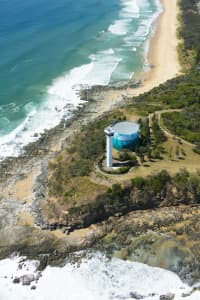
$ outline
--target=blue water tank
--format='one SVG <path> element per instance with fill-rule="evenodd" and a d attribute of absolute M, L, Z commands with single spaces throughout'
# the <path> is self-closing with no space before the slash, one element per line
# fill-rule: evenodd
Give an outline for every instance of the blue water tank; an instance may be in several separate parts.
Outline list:
<path fill-rule="evenodd" d="M 113 147 L 118 150 L 129 149 L 134 150 L 138 143 L 139 139 L 140 132 L 140 128 L 139 124 L 131 122 L 125 121 L 117 123 L 114 125 L 112 127 L 114 131 L 113 142 Z"/>

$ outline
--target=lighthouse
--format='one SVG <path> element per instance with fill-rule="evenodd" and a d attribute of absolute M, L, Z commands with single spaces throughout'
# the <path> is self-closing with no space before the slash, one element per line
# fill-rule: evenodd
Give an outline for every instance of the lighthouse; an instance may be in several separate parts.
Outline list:
<path fill-rule="evenodd" d="M 112 148 L 113 146 L 112 139 L 114 135 L 114 131 L 112 127 L 110 126 L 108 127 L 106 127 L 104 131 L 106 135 L 106 166 L 109 168 L 113 167 L 112 166 Z"/>

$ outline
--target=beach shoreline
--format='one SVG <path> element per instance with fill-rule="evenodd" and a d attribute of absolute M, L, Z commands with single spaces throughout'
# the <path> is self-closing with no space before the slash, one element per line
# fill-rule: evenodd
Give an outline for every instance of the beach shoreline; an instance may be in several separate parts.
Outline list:
<path fill-rule="evenodd" d="M 177 51 L 178 39 L 176 35 L 176 31 L 178 23 L 177 17 L 178 11 L 178 1 L 176 0 L 172 2 L 165 0 L 161 0 L 163 4 L 163 11 L 158 17 L 156 21 L 156 30 L 154 34 L 151 38 L 148 56 L 149 62 L 153 66 L 149 72 L 144 73 L 144 79 L 138 87 L 133 87 L 127 83 L 127 84 L 119 88 L 107 85 L 107 86 L 92 87 L 89 91 L 86 91 L 86 103 L 76 111 L 72 112 L 72 119 L 65 121 L 61 121 L 59 125 L 45 132 L 37 141 L 30 144 L 25 147 L 25 153 L 18 157 L 14 157 L 8 158 L 0 162 L 0 168 L 3 179 L 4 177 L 8 177 L 13 174 L 17 175 L 20 169 L 30 170 L 30 168 L 24 168 L 26 164 L 30 165 L 33 160 L 35 163 L 35 156 L 38 164 L 41 156 L 42 162 L 44 157 L 48 159 L 53 156 L 64 147 L 68 144 L 67 139 L 71 138 L 75 133 L 81 130 L 82 125 L 85 125 L 96 118 L 113 109 L 122 106 L 126 103 L 126 98 L 129 102 L 130 97 L 137 96 L 148 91 L 169 79 L 174 77 L 180 72 L 180 68 Z M 30 185 L 30 194 L 32 193 L 32 189 Z M 170 62 L 168 62 L 167 58 L 171 58 Z M 7 176 L 3 176 L 5 171 Z M 0 181 L 4 181 L 1 177 Z"/>
<path fill-rule="evenodd" d="M 136 76 L 136 80 L 141 80 L 141 85 L 137 88 L 131 88 L 125 89 L 127 97 L 137 96 L 146 92 L 172 78 L 181 74 L 181 67 L 179 62 L 178 53 L 177 49 L 179 41 L 177 36 L 178 20 L 178 12 L 179 14 L 178 2 L 177 0 L 171 1 L 164 0 L 160 0 L 162 4 L 163 10 L 154 22 L 155 29 L 153 33 L 149 36 L 149 44 L 147 56 L 147 60 L 150 67 L 149 71 L 142 71 Z M 119 93 L 115 91 L 113 96 L 117 98 Z"/>
<path fill-rule="evenodd" d="M 78 116 L 80 111 L 90 111 L 88 119 L 93 119 L 112 109 L 124 104 L 124 99 L 140 95 L 165 82 L 165 81 L 174 77 L 180 73 L 180 67 L 177 50 L 178 40 L 176 35 L 176 31 L 178 23 L 177 17 L 178 11 L 178 1 L 169 2 L 166 0 L 159 0 L 162 4 L 163 10 L 154 21 L 153 25 L 154 29 L 154 33 L 149 36 L 149 42 L 147 57 L 148 63 L 151 69 L 147 71 L 141 71 L 135 78 L 136 82 L 140 82 L 140 84 L 134 86 L 134 80 L 123 84 L 118 88 L 118 84 L 111 85 L 93 86 L 87 90 L 82 100 L 87 101 L 83 104 L 83 108 L 79 108 L 72 112 L 71 118 L 66 121 L 66 127 L 73 123 L 74 117 Z M 51 132 L 55 130 L 52 128 L 45 131 L 38 140 L 29 144 L 24 147 L 24 154 L 17 156 L 19 157 L 28 154 L 27 151 L 31 146 L 40 144 L 40 140 L 46 136 L 51 136 Z M 92 100 L 97 101 L 97 105 L 93 115 L 91 112 L 90 106 L 94 106 L 88 98 L 92 97 Z M 56 145 L 51 147 L 51 151 L 54 149 L 58 150 L 61 146 L 57 147 L 57 138 L 56 141 Z M 62 127 L 63 120 L 55 128 Z M 5 156 L 2 160 L 8 160 Z"/>
<path fill-rule="evenodd" d="M 148 61 L 152 67 L 150 71 L 146 75 L 145 77 L 146 85 L 149 81 L 149 85 L 154 85 L 156 86 L 180 74 L 181 68 L 179 61 L 177 48 L 178 46 L 177 28 L 178 26 L 178 0 L 173 1 L 161 0 L 163 7 L 163 12 L 159 15 L 156 26 L 156 30 L 150 40 L 150 45 L 148 55 Z"/>
<path fill-rule="evenodd" d="M 153 23 L 154 31 L 149 38 L 149 44 L 147 56 L 148 63 L 150 67 L 149 71 L 142 71 L 134 77 L 135 78 L 123 86 L 118 88 L 109 85 L 105 86 L 93 86 L 91 89 L 91 94 L 94 99 L 106 99 L 100 107 L 98 107 L 100 114 L 111 109 L 114 105 L 124 101 L 125 98 L 135 97 L 147 92 L 165 82 L 181 74 L 181 66 L 179 62 L 178 51 L 177 49 L 179 41 L 177 36 L 178 20 L 178 15 L 179 11 L 178 4 L 178 0 L 170 2 L 166 0 L 160 0 L 162 4 L 163 10 L 161 13 Z M 134 86 L 134 81 L 141 83 L 135 86 Z M 97 91 L 100 93 L 96 97 Z"/>
<path fill-rule="evenodd" d="M 0 178 L 0 197 L 5 205 L 10 205 L 15 201 L 16 207 L 20 207 L 19 214 L 16 211 L 17 222 L 14 226 L 12 216 L 15 212 L 10 209 L 11 213 L 8 217 L 8 222 L 6 226 L 13 229 L 18 224 L 24 224 L 23 226 L 34 228 L 41 210 L 39 201 L 39 197 L 45 197 L 45 179 L 41 175 L 43 169 L 47 178 L 48 162 L 58 154 L 60 150 L 65 149 L 70 143 L 70 141 L 81 128 L 110 110 L 117 108 L 126 104 L 126 100 L 148 91 L 169 79 L 175 77 L 180 71 L 180 66 L 178 62 L 178 57 L 176 49 L 178 42 L 176 35 L 177 21 L 177 1 L 170 2 L 166 0 L 162 0 L 164 5 L 164 11 L 157 19 L 156 31 L 155 35 L 151 39 L 148 57 L 151 65 L 156 66 L 147 73 L 145 73 L 145 77 L 141 84 L 137 87 L 131 87 L 128 83 L 124 86 L 118 88 L 111 86 L 92 87 L 93 94 L 93 98 L 87 98 L 88 102 L 83 105 L 78 111 L 73 112 L 73 116 L 71 120 L 61 122 L 57 127 L 45 132 L 39 140 L 27 146 L 24 155 L 16 158 L 9 158 L 0 163 L 0 174 L 2 174 L 2 178 Z M 170 63 L 166 60 L 170 57 Z M 36 185 L 40 180 L 40 186 Z M 5 238 L 11 239 L 8 235 Z"/>
<path fill-rule="evenodd" d="M 78 209 L 76 214 L 66 206 L 58 207 L 60 199 L 53 199 L 49 192 L 48 185 L 48 180 L 51 175 L 50 168 L 54 162 L 62 162 L 62 157 L 65 153 L 81 130 L 98 120 L 104 119 L 114 110 L 127 110 L 127 119 L 133 121 L 135 110 L 134 106 L 142 97 L 135 101 L 134 97 L 149 91 L 180 73 L 177 50 L 178 40 L 176 36 L 178 10 L 177 6 L 178 0 L 158 0 L 163 2 L 165 10 L 156 20 L 154 24 L 156 31 L 151 37 L 148 54 L 149 63 L 151 67 L 150 71 L 139 75 L 142 82 L 137 84 L 132 81 L 119 85 L 94 86 L 87 90 L 80 91 L 80 98 L 86 101 L 83 105 L 70 112 L 72 117 L 67 120 L 61 120 L 60 124 L 53 128 L 45 131 L 38 140 L 26 146 L 24 154 L 18 157 L 8 158 L 0 163 L 0 260 L 10 256 L 11 260 L 5 262 L 5 270 L 2 277 L 6 289 L 11 288 L 16 295 L 18 287 L 29 295 L 36 293 L 41 294 L 41 287 L 46 288 L 47 284 L 45 272 L 51 270 L 45 267 L 58 267 L 52 270 L 53 275 L 68 263 L 79 270 L 81 266 L 81 261 L 86 259 L 91 260 L 93 252 L 103 253 L 108 260 L 113 257 L 119 261 L 133 261 L 158 268 L 163 268 L 170 271 L 179 276 L 184 283 L 190 286 L 186 292 L 182 287 L 180 291 L 181 298 L 193 299 L 193 295 L 198 297 L 200 272 L 199 267 L 199 252 L 198 233 L 200 221 L 200 205 L 194 201 L 192 192 L 185 198 L 185 189 L 179 190 L 176 185 L 171 185 L 171 180 L 167 182 L 167 190 L 173 191 L 173 197 L 166 197 L 163 186 L 159 197 L 149 194 L 156 204 L 161 198 L 161 205 L 156 206 L 150 198 L 146 201 L 144 194 L 138 194 L 139 189 L 135 189 L 135 194 L 131 201 L 135 203 L 133 208 L 128 200 L 129 193 L 120 194 L 112 198 L 106 198 L 101 189 L 102 181 L 95 181 L 91 174 L 90 179 L 97 183 L 107 210 L 106 215 L 98 204 L 99 199 L 85 211 L 80 209 L 88 202 L 81 203 L 77 197 L 70 207 Z M 148 297 L 156 297 L 170 299 L 180 297 L 173 291 L 159 293 L 152 290 Z M 40 266 L 33 272 L 28 259 L 38 260 Z M 16 258 L 16 272 L 7 273 L 10 261 L 14 263 Z M 145 298 L 142 291 L 141 296 L 131 287 L 130 297 Z M 158 170 L 150 165 L 145 165 L 153 175 L 158 174 Z M 115 182 L 110 177 L 104 179 L 110 189 Z M 23 279 L 31 280 L 26 288 L 22 286 Z M 92 188 L 86 195 L 86 200 L 91 199 Z M 123 176 L 122 186 L 130 181 L 130 177 L 124 180 Z M 108 276 L 113 282 L 113 275 L 106 269 Z M 120 273 L 113 269 L 118 282 Z M 75 177 L 75 191 L 80 182 Z M 62 283 L 63 276 L 57 280 L 58 284 Z M 154 90 L 151 95 L 155 95 L 160 88 Z M 59 178 L 65 166 L 60 173 L 53 178 Z M 147 192 L 151 194 L 151 189 L 147 188 Z M 101 267 L 100 260 L 96 268 Z M 102 275 L 106 275 L 104 267 Z M 99 218 L 95 219 L 96 211 Z M 158 108 L 160 114 L 164 111 Z M 123 210 L 130 207 L 130 211 Z M 112 209 L 116 207 L 117 213 Z M 174 198 L 175 202 L 170 201 Z"/>

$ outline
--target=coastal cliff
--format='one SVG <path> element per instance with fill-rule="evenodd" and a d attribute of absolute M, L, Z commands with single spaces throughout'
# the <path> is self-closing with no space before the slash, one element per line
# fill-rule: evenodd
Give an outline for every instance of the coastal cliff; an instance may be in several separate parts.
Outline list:
<path fill-rule="evenodd" d="M 0 258 L 4 258 L 15 251 L 41 261 L 41 269 L 49 263 L 59 265 L 69 252 L 91 247 L 106 251 L 111 255 L 125 259 L 134 260 L 169 269 L 176 272 L 185 280 L 191 282 L 199 280 L 200 243 L 199 238 L 200 204 L 199 147 L 199 87 L 198 54 L 191 54 L 190 44 L 186 43 L 187 65 L 191 63 L 192 69 L 186 74 L 173 79 L 136 98 L 134 96 L 150 89 L 152 84 L 142 89 L 144 82 L 138 86 L 126 85 L 122 87 L 95 87 L 82 93 L 83 98 L 88 97 L 89 103 L 80 109 L 71 121 L 62 121 L 60 125 L 43 135 L 37 142 L 28 146 L 24 156 L 17 158 L 10 158 L 1 163 L 0 228 Z M 107 175 L 95 170 L 104 149 L 102 128 L 109 122 L 123 118 L 147 118 L 154 113 L 159 116 L 166 131 L 174 131 L 167 141 L 163 141 L 159 159 L 155 156 L 155 151 L 149 154 L 149 149 L 143 148 L 144 161 L 139 167 L 124 175 Z M 181 122 L 173 129 L 169 125 L 175 112 Z M 195 112 L 192 119 L 195 129 L 187 117 L 189 110 Z M 92 143 L 92 154 L 88 160 L 88 140 Z M 162 119 L 161 112 L 167 110 L 169 115 Z M 180 141 L 178 132 L 185 143 Z M 103 98 L 108 103 L 101 103 Z M 91 131 L 94 135 L 89 139 Z M 175 143 L 176 149 L 171 148 Z M 160 171 L 164 169 L 170 172 Z"/>

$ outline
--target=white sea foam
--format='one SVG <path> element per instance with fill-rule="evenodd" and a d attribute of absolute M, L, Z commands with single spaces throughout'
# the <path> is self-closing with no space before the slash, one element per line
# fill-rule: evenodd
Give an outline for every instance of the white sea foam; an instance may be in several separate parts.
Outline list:
<path fill-rule="evenodd" d="M 43 133 L 45 129 L 48 129 L 58 125 L 62 117 L 69 117 L 69 110 L 75 109 L 81 102 L 75 90 L 71 87 L 84 77 L 85 74 L 89 72 L 90 65 L 86 65 L 79 68 L 75 68 L 68 74 L 56 80 L 48 89 L 46 99 L 40 107 L 36 107 L 31 103 L 27 104 L 24 110 L 29 111 L 27 116 L 23 122 L 13 131 L 9 134 L 0 137 L 0 157 L 13 156 L 18 156 L 22 152 L 22 148 L 29 143 L 35 141 L 38 137 L 35 136 L 35 132 L 39 134 Z"/>
<path fill-rule="evenodd" d="M 121 299 L 128 300 L 133 299 L 130 293 L 136 293 L 142 296 L 147 300 L 159 300 L 161 295 L 165 295 L 169 293 L 175 294 L 174 300 L 200 300 L 200 292 L 196 291 L 190 296 L 183 297 L 180 295 L 191 292 L 191 288 L 184 284 L 177 275 L 169 271 L 163 269 L 150 267 L 140 263 L 125 261 L 118 259 L 108 259 L 100 253 L 96 253 L 83 260 L 79 266 L 68 263 L 63 268 L 55 267 L 47 267 L 43 272 L 42 276 L 37 284 L 33 281 L 32 285 L 36 285 L 36 290 L 31 290 L 29 286 L 22 286 L 22 283 L 16 284 L 13 283 L 13 278 L 26 274 L 34 273 L 38 262 L 32 261 L 25 262 L 25 267 L 18 269 L 19 258 L 7 259 L 0 262 L 0 299 L 5 300 L 9 300 L 13 299 L 20 300 L 53 300 L 57 299 L 62 300 L 112 300 Z"/>
<path fill-rule="evenodd" d="M 113 76 L 118 80 L 125 79 L 124 74 L 131 73 L 120 62 L 125 55 L 127 50 L 134 52 L 141 46 L 150 34 L 153 21 L 157 17 L 161 10 L 161 5 L 159 0 L 154 0 L 158 7 L 157 12 L 152 16 L 148 0 L 121 0 L 121 10 L 119 13 L 118 19 L 111 24 L 106 32 L 102 32 L 103 35 L 109 34 L 118 35 L 121 40 L 121 44 L 120 49 L 116 48 L 99 51 L 90 55 L 88 64 L 74 68 L 66 74 L 54 80 L 47 90 L 45 99 L 41 99 L 42 104 L 38 106 L 31 102 L 24 107 L 27 117 L 23 120 L 15 130 L 8 134 L 0 137 L 0 158 L 11 156 L 17 156 L 21 153 L 24 146 L 31 142 L 33 142 L 47 129 L 55 127 L 63 117 L 67 119 L 71 116 L 73 110 L 83 103 L 78 96 L 78 90 L 81 85 L 107 84 L 110 80 L 113 73 L 116 69 L 120 75 Z M 138 27 L 133 33 L 132 24 L 132 20 L 140 18 Z M 4 118 L 4 108 L 0 108 L 0 112 Z M 38 132 L 38 136 L 34 135 Z M 146 46 L 146 51 L 149 49 Z M 147 66 L 147 61 L 144 62 Z"/>
<path fill-rule="evenodd" d="M 14 112 L 18 111 L 19 107 L 14 103 L 13 102 L 8 104 L 2 105 L 0 107 L 0 114 L 3 114 L 10 111 L 16 111 Z"/>
<path fill-rule="evenodd" d="M 78 90 L 80 89 L 80 85 L 86 85 L 90 86 L 96 84 L 106 85 L 110 80 L 111 74 L 116 67 L 120 60 L 120 58 L 116 57 L 113 49 L 108 49 L 104 51 L 100 51 L 95 54 L 90 56 L 90 63 L 73 69 L 67 74 L 56 79 L 48 89 L 46 99 L 40 107 L 35 107 L 32 102 L 28 103 L 24 108 L 28 114 L 25 120 L 13 131 L 9 134 L 0 137 L 0 157 L 3 158 L 9 156 L 18 156 L 22 151 L 23 146 L 38 139 L 35 133 L 42 134 L 45 130 L 57 126 L 63 117 L 68 118 L 71 116 L 71 111 L 75 109 L 84 102 L 79 99 Z"/>
<path fill-rule="evenodd" d="M 108 29 L 110 32 L 116 35 L 126 35 L 126 34 L 128 31 L 128 25 L 129 25 L 131 20 L 127 19 L 129 20 L 118 20 L 113 23 L 115 24 L 110 25 Z"/>
<path fill-rule="evenodd" d="M 121 0 L 122 10 L 120 13 L 120 17 L 123 18 L 139 18 L 140 14 L 140 9 L 139 2 L 141 1 L 135 0 Z"/>
<path fill-rule="evenodd" d="M 121 0 L 121 3 L 122 9 L 119 15 L 119 19 L 109 26 L 108 31 L 109 31 L 113 34 L 118 35 L 125 35 L 128 33 L 129 27 L 130 24 L 133 18 L 139 18 L 140 12 L 139 7 L 137 3 L 137 0 Z"/>
<path fill-rule="evenodd" d="M 121 0 L 121 4 L 122 8 L 119 14 L 119 19 L 109 26 L 108 31 L 115 35 L 124 36 L 124 46 L 133 48 L 137 50 L 137 47 L 141 46 L 147 39 L 150 35 L 152 31 L 152 26 L 154 22 L 159 15 L 162 11 L 162 6 L 160 0 L 154 0 L 157 7 L 156 13 L 152 14 L 152 10 L 150 8 L 150 4 L 148 0 Z M 140 18 L 139 26 L 133 30 L 132 21 L 136 18 Z"/>
<path fill-rule="evenodd" d="M 104 50 L 105 51 L 100 51 L 101 54 L 108 55 L 106 54 L 112 55 L 116 52 L 111 48 L 112 49 Z"/>
<path fill-rule="evenodd" d="M 149 26 L 150 23 L 150 27 L 149 36 L 152 37 L 154 35 L 156 27 L 156 24 L 154 24 L 155 21 L 158 17 L 163 11 L 163 8 L 161 4 L 160 0 L 155 0 L 155 2 L 157 6 L 157 10 L 149 19 L 146 24 L 146 26 Z M 145 59 L 143 69 L 145 72 L 149 71 L 151 67 L 150 66 L 148 59 L 148 55 L 150 44 L 150 39 L 146 39 L 145 43 L 144 44 L 144 57 Z"/>
<path fill-rule="evenodd" d="M 137 29 L 133 33 L 129 34 L 124 37 L 124 41 L 127 46 L 128 47 L 132 47 L 132 51 L 137 51 L 137 48 L 142 46 L 143 47 L 144 55 L 144 61 L 143 70 L 145 71 L 149 71 L 150 67 L 148 60 L 148 56 L 150 41 L 150 37 L 154 34 L 155 30 L 155 25 L 156 27 L 155 21 L 159 15 L 160 15 L 163 10 L 163 8 L 160 1 L 158 0 L 154 0 L 157 7 L 156 13 L 152 14 L 152 10 L 150 10 L 149 4 L 149 0 L 143 0 L 139 2 L 140 11 L 142 12 L 141 15 L 141 20 Z"/>

